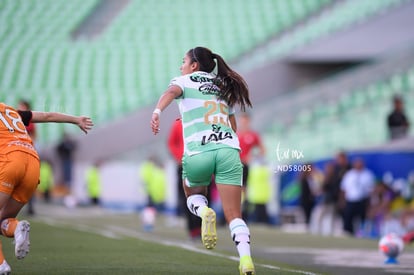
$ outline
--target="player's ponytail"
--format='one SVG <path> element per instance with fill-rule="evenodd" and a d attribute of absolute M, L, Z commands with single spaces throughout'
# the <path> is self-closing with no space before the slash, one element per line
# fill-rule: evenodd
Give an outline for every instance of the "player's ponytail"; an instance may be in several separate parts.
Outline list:
<path fill-rule="evenodd" d="M 226 101 L 230 106 L 234 106 L 235 104 L 239 104 L 242 111 L 245 111 L 246 106 L 252 107 L 249 97 L 249 93 L 247 84 L 243 78 L 238 73 L 231 69 L 220 55 L 216 54 L 212 54 L 212 57 L 216 59 L 217 63 L 217 77 L 221 93 L 220 98 Z"/>
<path fill-rule="evenodd" d="M 236 104 L 240 105 L 242 111 L 245 111 L 246 106 L 252 107 L 249 97 L 249 93 L 247 84 L 243 78 L 236 72 L 231 69 L 220 55 L 213 53 L 208 48 L 202 47 L 197 47 L 188 51 L 188 56 L 191 58 L 192 62 L 199 62 L 199 71 L 204 71 L 210 73 L 214 70 L 217 61 L 217 76 L 214 83 L 220 88 L 220 93 L 219 98 L 227 102 L 228 105 L 232 107 Z M 216 59 L 216 62 L 213 60 Z"/>

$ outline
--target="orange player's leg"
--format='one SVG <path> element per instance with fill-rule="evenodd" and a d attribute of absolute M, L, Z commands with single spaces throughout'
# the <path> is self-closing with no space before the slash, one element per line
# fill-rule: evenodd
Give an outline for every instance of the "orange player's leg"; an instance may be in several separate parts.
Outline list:
<path fill-rule="evenodd" d="M 20 151 L 16 151 L 5 155 L 0 155 L 0 230 L 3 235 L 7 237 L 15 237 L 15 253 L 17 258 L 21 259 L 25 257 L 29 251 L 30 242 L 29 239 L 30 224 L 26 221 L 18 221 L 16 217 L 25 204 L 30 200 L 36 189 L 39 180 L 40 166 L 39 161 L 35 156 Z M 0 264 L 0 273 L 7 274 L 10 268 L 4 259 Z"/>
<path fill-rule="evenodd" d="M 1 231 L 2 235 L 8 237 L 8 238 L 12 238 L 14 237 L 14 233 L 16 229 L 18 222 L 18 220 L 14 218 L 8 218 L 1 221 Z"/>
<path fill-rule="evenodd" d="M 4 257 L 2 250 L 2 244 L 0 240 L 0 274 L 10 274 L 11 270 L 10 266 L 9 266 Z"/>
<path fill-rule="evenodd" d="M 2 251 L 2 243 L 0 240 L 0 263 L 3 263 L 4 259 L 5 261 L 4 255 Z"/>

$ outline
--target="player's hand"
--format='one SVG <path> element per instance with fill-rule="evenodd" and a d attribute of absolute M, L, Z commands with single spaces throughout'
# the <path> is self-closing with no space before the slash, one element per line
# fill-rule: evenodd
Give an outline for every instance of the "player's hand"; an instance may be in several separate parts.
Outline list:
<path fill-rule="evenodd" d="M 92 127 L 94 125 L 91 119 L 92 118 L 81 116 L 78 118 L 78 122 L 77 124 L 80 129 L 86 134 Z"/>
<path fill-rule="evenodd" d="M 158 134 L 160 130 L 159 125 L 160 121 L 160 117 L 159 114 L 155 113 L 153 113 L 152 116 L 151 123 L 151 127 L 152 131 L 154 134 L 154 135 Z"/>

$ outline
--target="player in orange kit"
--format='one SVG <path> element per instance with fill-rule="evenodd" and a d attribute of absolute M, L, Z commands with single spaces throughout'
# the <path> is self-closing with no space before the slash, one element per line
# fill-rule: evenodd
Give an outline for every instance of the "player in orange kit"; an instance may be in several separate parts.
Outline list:
<path fill-rule="evenodd" d="M 90 118 L 82 116 L 73 116 L 61 113 L 51 112 L 25 111 L 19 111 L 5 104 L 0 102 L 0 212 L 0 224 L 1 234 L 7 237 L 15 239 L 15 254 L 18 259 L 22 259 L 28 254 L 30 243 L 29 236 L 30 224 L 27 220 L 18 221 L 16 217 L 25 204 L 29 201 L 36 189 L 39 182 L 40 168 L 39 158 L 33 144 L 32 140 L 27 131 L 26 127 L 30 122 L 35 123 L 46 122 L 69 123 L 75 124 L 85 133 L 92 128 L 93 124 Z M 0 274 L 9 274 L 11 269 L 4 257 L 0 244 Z"/>

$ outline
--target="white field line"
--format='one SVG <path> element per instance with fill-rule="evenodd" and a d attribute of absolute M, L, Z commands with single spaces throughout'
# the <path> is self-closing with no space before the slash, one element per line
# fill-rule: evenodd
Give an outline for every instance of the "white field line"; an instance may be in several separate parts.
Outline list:
<path fill-rule="evenodd" d="M 122 239 L 124 236 L 136 238 L 145 241 L 150 241 L 159 244 L 167 246 L 178 247 L 190 251 L 198 253 L 217 257 L 224 258 L 237 262 L 239 261 L 239 257 L 230 256 L 204 249 L 200 249 L 192 245 L 191 245 L 169 240 L 162 240 L 158 238 L 153 237 L 149 234 L 141 233 L 134 230 L 129 229 L 117 226 L 107 226 L 106 229 L 99 229 L 85 224 L 62 222 L 52 218 L 40 217 L 37 219 L 51 226 L 57 227 L 68 226 L 74 229 L 85 232 L 101 235 L 105 237 L 116 239 Z M 308 275 L 318 275 L 318 273 L 294 269 L 282 268 L 277 266 L 265 264 L 255 264 L 256 266 L 260 266 L 268 269 Z"/>
<path fill-rule="evenodd" d="M 268 253 L 277 254 L 295 254 L 300 253 L 313 255 L 314 263 L 318 265 L 351 267 L 364 268 L 380 268 L 387 272 L 393 273 L 414 274 L 414 253 L 404 252 L 398 257 L 398 264 L 385 264 L 386 257 L 377 250 L 347 249 L 320 249 L 302 248 L 274 247 L 272 248 L 268 248 L 264 250 Z"/>

